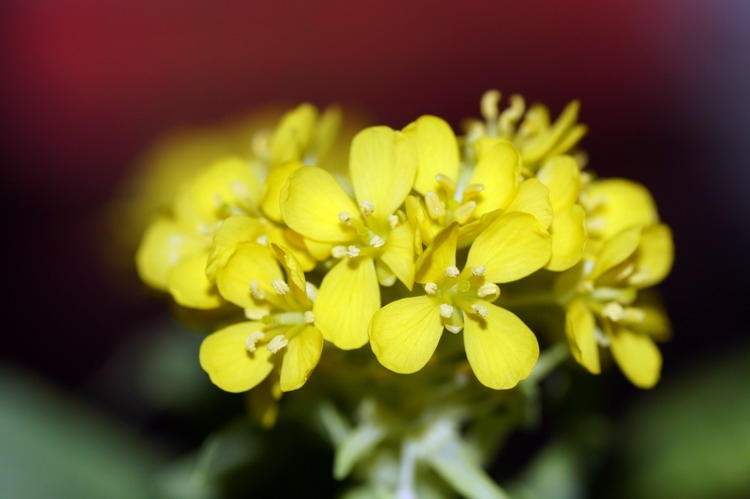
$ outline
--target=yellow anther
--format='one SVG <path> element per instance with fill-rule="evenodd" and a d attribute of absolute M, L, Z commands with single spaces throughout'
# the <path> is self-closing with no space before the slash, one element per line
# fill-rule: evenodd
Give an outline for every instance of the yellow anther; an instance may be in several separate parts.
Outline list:
<path fill-rule="evenodd" d="M 274 279 L 271 284 L 275 291 L 280 295 L 286 295 L 290 290 L 289 285 L 284 281 L 280 279 Z"/>
<path fill-rule="evenodd" d="M 393 214 L 394 215 L 389 215 L 387 218 L 388 223 L 391 228 L 395 228 L 399 223 L 399 218 L 397 215 Z"/>
<path fill-rule="evenodd" d="M 347 247 L 347 251 L 346 253 L 348 257 L 353 258 L 354 258 L 360 255 L 361 251 L 357 246 L 351 245 Z"/>
<path fill-rule="evenodd" d="M 481 305 L 472 304 L 471 307 L 474 312 L 483 318 L 486 318 L 488 315 L 488 309 L 485 307 Z"/>
<path fill-rule="evenodd" d="M 331 250 L 331 255 L 335 258 L 342 258 L 346 256 L 347 256 L 347 249 L 345 246 L 339 245 L 338 246 L 334 246 Z"/>
<path fill-rule="evenodd" d="M 370 245 L 376 248 L 378 248 L 382 247 L 385 243 L 385 242 L 381 237 L 377 235 L 373 235 L 369 242 Z"/>
<path fill-rule="evenodd" d="M 303 313 L 305 323 L 311 324 L 315 321 L 315 317 L 312 311 L 307 311 Z"/>
<path fill-rule="evenodd" d="M 472 216 L 476 208 L 476 201 L 470 201 L 463 204 L 454 210 L 454 216 L 457 221 L 461 224 L 465 224 Z"/>
<path fill-rule="evenodd" d="M 345 224 L 349 224 L 351 223 L 351 219 L 350 214 L 346 211 L 341 211 L 338 215 L 339 220 L 343 223 Z"/>
<path fill-rule="evenodd" d="M 615 322 L 621 320 L 624 316 L 625 311 L 623 307 L 618 303 L 613 301 L 604 306 L 602 310 L 602 314 L 607 318 Z"/>
<path fill-rule="evenodd" d="M 471 271 L 472 275 L 477 276 L 481 276 L 485 273 L 486 269 L 486 265 L 478 265 L 480 266 L 473 267 Z"/>
<path fill-rule="evenodd" d="M 499 129 L 501 136 L 508 136 L 513 134 L 516 128 L 516 124 L 524 114 L 525 110 L 525 100 L 519 95 L 512 95 L 510 98 L 510 106 L 501 113 L 499 120 Z"/>
<path fill-rule="evenodd" d="M 256 351 L 257 342 L 263 340 L 266 334 L 260 331 L 255 331 L 248 336 L 245 344 L 248 351 L 252 353 Z"/>
<path fill-rule="evenodd" d="M 493 89 L 485 92 L 482 97 L 480 105 L 482 116 L 489 122 L 497 119 L 499 112 L 499 103 L 501 98 L 501 94 L 499 90 Z"/>
<path fill-rule="evenodd" d="M 260 320 L 264 317 L 270 313 L 266 310 L 260 309 L 244 309 L 244 314 L 247 319 L 252 320 Z"/>
<path fill-rule="evenodd" d="M 367 200 L 363 200 L 359 205 L 360 208 L 363 214 L 363 215 L 368 216 L 372 214 L 375 210 L 375 205 L 371 202 Z"/>
<path fill-rule="evenodd" d="M 454 312 L 454 307 L 448 304 L 440 304 L 440 315 L 444 318 L 448 319 L 451 318 Z"/>
<path fill-rule="evenodd" d="M 249 285 L 250 292 L 253 297 L 258 300 L 262 300 L 266 298 L 265 291 L 259 288 L 259 282 L 256 280 L 252 280 Z"/>
<path fill-rule="evenodd" d="M 424 284 L 424 289 L 426 293 L 430 295 L 434 295 L 437 291 L 438 290 L 438 286 L 436 283 L 432 282 L 428 282 Z"/>
<path fill-rule="evenodd" d="M 288 345 L 289 341 L 283 334 L 275 336 L 268 344 L 267 347 L 270 352 L 275 354 L 280 350 Z"/>
<path fill-rule="evenodd" d="M 441 174 L 437 174 L 436 179 L 437 183 L 451 196 L 455 190 L 456 186 L 453 180 L 445 175 Z"/>
<path fill-rule="evenodd" d="M 425 202 L 428 214 L 432 219 L 437 219 L 445 215 L 445 205 L 433 191 L 429 191 L 425 197 Z"/>
<path fill-rule="evenodd" d="M 458 277 L 459 274 L 460 276 L 460 270 L 455 266 L 449 266 L 444 269 L 445 274 L 450 278 L 454 278 Z"/>
<path fill-rule="evenodd" d="M 470 184 L 464 189 L 463 194 L 463 199 L 466 200 L 479 196 L 484 189 L 483 184 Z"/>
<path fill-rule="evenodd" d="M 492 297 L 492 299 L 500 295 L 500 288 L 496 284 L 490 283 L 486 283 L 479 287 L 477 293 L 479 297 L 484 298 Z"/>

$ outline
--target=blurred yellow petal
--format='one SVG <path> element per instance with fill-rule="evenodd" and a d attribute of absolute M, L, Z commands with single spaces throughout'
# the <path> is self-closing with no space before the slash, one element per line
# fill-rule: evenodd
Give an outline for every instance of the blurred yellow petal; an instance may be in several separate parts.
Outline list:
<path fill-rule="evenodd" d="M 549 189 L 536 178 L 531 178 L 524 181 L 519 187 L 511 203 L 505 210 L 506 213 L 515 212 L 520 212 L 532 214 L 545 228 L 549 227 L 553 217 L 552 205 L 549 196 Z"/>
<path fill-rule="evenodd" d="M 477 217 L 499 208 L 505 208 L 510 204 L 519 184 L 520 164 L 518 152 L 511 142 L 499 140 L 480 154 L 478 150 L 478 160 L 468 184 L 479 184 L 483 186 L 483 190 L 475 199 L 477 206 L 475 213 Z"/>
<path fill-rule="evenodd" d="M 594 374 L 599 374 L 601 370 L 600 365 L 599 348 L 595 334 L 595 319 L 593 314 L 581 299 L 576 299 L 569 304 L 566 313 L 566 321 L 565 330 L 571 352 L 578 363 Z"/>
<path fill-rule="evenodd" d="M 635 386 L 645 389 L 652 388 L 659 380 L 662 361 L 661 353 L 652 339 L 647 335 L 634 332 L 624 328 L 616 328 L 610 336 L 612 353 L 617 363 L 625 375 Z"/>
<path fill-rule="evenodd" d="M 205 252 L 208 243 L 205 238 L 191 234 L 166 217 L 160 217 L 148 226 L 136 254 L 136 263 L 139 274 L 142 280 L 155 289 L 166 291 L 167 287 L 167 280 L 170 269 L 184 257 L 191 254 Z"/>
<path fill-rule="evenodd" d="M 347 350 L 358 348 L 367 343 L 369 322 L 380 306 L 380 292 L 373 259 L 367 258 L 358 258 L 352 259 L 344 258 L 331 269 L 323 279 L 314 304 L 315 325 L 319 328 L 325 339 L 342 349 Z"/>
<path fill-rule="evenodd" d="M 315 107 L 307 103 L 303 103 L 293 110 L 288 112 L 284 115 L 274 131 L 270 144 L 271 164 L 275 165 L 294 160 L 301 160 L 311 142 L 317 116 L 317 111 Z"/>
<path fill-rule="evenodd" d="M 554 271 L 561 271 L 569 269 L 581 260 L 587 240 L 585 214 L 584 209 L 579 205 L 573 205 L 569 209 L 556 213 L 549 230 L 551 236 L 552 250 L 550 259 L 545 268 Z"/>
<path fill-rule="evenodd" d="M 271 377 L 267 378 L 260 384 L 250 391 L 247 398 L 248 404 L 248 409 L 253 418 L 265 429 L 269 429 L 274 426 L 278 416 L 279 408 L 279 400 L 282 394 L 279 386 L 278 377 Z"/>
<path fill-rule="evenodd" d="M 438 344 L 443 328 L 438 301 L 430 296 L 419 296 L 394 301 L 379 310 L 373 317 L 370 329 L 370 342 L 374 353 L 382 365 L 396 373 L 412 373 L 421 369 L 431 358 Z"/>
<path fill-rule="evenodd" d="M 430 191 L 437 192 L 438 186 L 435 175 L 442 174 L 454 181 L 458 181 L 459 169 L 459 154 L 458 143 L 455 135 L 449 124 L 439 117 L 427 115 L 419 118 L 404 129 L 404 133 L 416 143 L 418 166 L 413 189 L 425 196 Z"/>
<path fill-rule="evenodd" d="M 215 280 L 216 271 L 220 266 L 224 265 L 226 261 L 232 254 L 238 244 L 254 241 L 263 235 L 265 231 L 263 223 L 258 219 L 252 217 L 242 216 L 231 216 L 224 220 L 213 238 L 213 245 L 209 254 L 206 269 L 206 273 L 210 280 Z"/>
<path fill-rule="evenodd" d="M 551 158 L 568 152 L 577 145 L 580 140 L 588 133 L 588 126 L 581 124 L 577 124 L 568 129 L 568 130 L 554 147 L 547 153 L 547 157 Z"/>
<path fill-rule="evenodd" d="M 319 261 L 323 261 L 331 257 L 331 251 L 334 245 L 335 244 L 324 242 L 316 241 L 312 239 L 303 238 L 305 246 L 314 259 Z"/>
<path fill-rule="evenodd" d="M 375 209 L 371 216 L 383 221 L 399 208 L 412 188 L 416 172 L 416 150 L 413 142 L 402 133 L 383 126 L 365 128 L 354 137 L 351 145 L 350 160 L 350 173 L 357 201 L 361 203 L 367 200 L 374 205 Z"/>
<path fill-rule="evenodd" d="M 275 166 L 270 170 L 266 179 L 261 203 L 261 207 L 266 216 L 277 222 L 282 222 L 282 217 L 280 203 L 281 192 L 288 179 L 292 173 L 303 166 L 301 162 L 297 161 L 291 161 L 286 163 Z"/>
<path fill-rule="evenodd" d="M 639 244 L 641 238 L 642 226 L 635 226 L 624 230 L 613 237 L 605 241 L 598 254 L 596 260 L 590 279 L 594 280 L 607 271 L 613 268 L 623 262 L 635 252 Z"/>
<path fill-rule="evenodd" d="M 168 290 L 178 304 L 186 307 L 198 309 L 212 309 L 221 306 L 223 302 L 215 287 L 207 278 L 205 271 L 208 251 L 185 256 L 179 263 L 170 269 L 167 281 Z"/>
<path fill-rule="evenodd" d="M 289 250 L 299 262 L 304 271 L 310 271 L 316 266 L 317 262 L 306 246 L 304 238 L 299 234 L 288 228 L 283 228 L 283 226 L 276 225 L 269 221 L 265 221 L 266 228 L 266 232 L 268 236 L 269 242 L 281 245 Z M 328 256 L 331 254 L 329 250 Z"/>
<path fill-rule="evenodd" d="M 415 267 L 415 261 L 416 257 L 414 247 L 414 236 L 415 230 L 409 222 L 405 222 L 398 225 L 392 229 L 389 235 L 380 258 L 387 264 L 397 277 L 407 288 L 411 290 L 414 281 Z"/>
<path fill-rule="evenodd" d="M 550 128 L 525 144 L 522 150 L 523 163 L 533 163 L 542 159 L 562 140 L 577 120 L 580 107 L 580 102 L 574 101 L 567 105 L 558 119 L 554 122 Z"/>
<path fill-rule="evenodd" d="M 635 225 L 648 226 L 658 222 L 658 215 L 655 204 L 648 190 L 640 184 L 626 179 L 614 178 L 615 179 L 596 180 L 587 185 L 585 190 L 584 203 L 588 210 L 592 223 L 595 223 L 595 236 L 601 239 L 607 239 L 627 228 Z"/>
<path fill-rule="evenodd" d="M 487 308 L 488 314 L 485 319 L 475 314 L 466 314 L 464 328 L 464 341 L 467 358 L 478 380 L 484 385 L 493 389 L 509 389 L 514 387 L 522 380 L 528 377 L 536 364 L 539 354 L 539 347 L 536 338 L 530 329 L 514 314 L 504 309 L 486 302 L 480 304 Z"/>
<path fill-rule="evenodd" d="M 437 283 L 442 281 L 445 277 L 445 268 L 456 265 L 456 251 L 458 232 L 457 224 L 453 224 L 437 235 L 430 246 L 425 250 L 419 259 L 416 264 L 416 269 L 415 280 L 420 283 L 433 282 Z"/>
<path fill-rule="evenodd" d="M 325 161 L 328 155 L 335 143 L 341 129 L 342 115 L 341 109 L 337 107 L 329 107 L 324 110 L 317 123 L 314 132 L 313 141 L 310 148 L 315 155 L 315 166 L 321 166 Z"/>
<path fill-rule="evenodd" d="M 248 351 L 246 344 L 248 338 L 253 332 L 261 331 L 264 325 L 258 322 L 244 322 L 224 328 L 206 337 L 201 344 L 199 358 L 201 366 L 208 374 L 212 382 L 223 390 L 230 392 L 241 392 L 246 391 L 256 386 L 266 378 L 273 368 L 273 364 L 270 359 L 271 354 L 267 348 L 259 347 L 252 353 Z"/>
<path fill-rule="evenodd" d="M 544 266 L 549 260 L 551 251 L 550 236 L 544 227 L 530 214 L 517 212 L 501 216 L 479 235 L 471 246 L 467 261 L 467 267 L 476 267 L 482 265 L 486 267 L 484 277 L 487 282 L 501 283 L 514 281 L 527 276 Z"/>
<path fill-rule="evenodd" d="M 405 201 L 406 212 L 408 220 L 416 226 L 417 230 L 415 241 L 415 248 L 420 252 L 422 244 L 427 245 L 431 244 L 434 237 L 439 231 L 440 227 L 431 220 L 427 215 L 426 208 L 421 200 L 414 196 L 408 196 Z"/>
<path fill-rule="evenodd" d="M 575 160 L 569 156 L 557 156 L 547 161 L 538 172 L 536 176 L 542 183 L 548 187 L 553 210 L 557 213 L 571 207 L 577 200 L 580 192 L 581 186 L 580 170 Z"/>
<path fill-rule="evenodd" d="M 323 338 L 319 330 L 313 326 L 304 326 L 302 330 L 290 339 L 285 351 L 281 366 L 280 383 L 281 390 L 285 392 L 295 390 L 303 386 L 318 363 L 323 349 Z"/>
<path fill-rule="evenodd" d="M 330 173 L 318 167 L 305 167 L 297 170 L 290 176 L 281 194 L 281 210 L 284 221 L 290 228 L 308 238 L 324 242 L 347 242 L 357 235 L 352 228 L 342 222 L 339 216 L 342 211 L 346 211 L 351 218 L 361 222 L 359 208 L 351 199 Z"/>
<path fill-rule="evenodd" d="M 284 279 L 279 266 L 268 247 L 255 243 L 247 243 L 238 246 L 235 251 L 222 267 L 218 269 L 216 279 L 217 286 L 222 296 L 229 301 L 243 308 L 257 308 L 258 304 L 251 298 L 250 283 L 257 280 L 257 288 L 265 293 L 269 300 L 274 300 L 276 296 L 271 284 L 275 279 Z"/>
<path fill-rule="evenodd" d="M 629 282 L 638 287 L 648 287 L 659 283 L 668 275 L 671 270 L 674 259 L 674 244 L 670 228 L 664 224 L 658 224 L 653 226 L 645 228 L 641 234 L 641 239 L 635 257 L 635 274 L 631 276 Z"/>
<path fill-rule="evenodd" d="M 670 339 L 672 331 L 671 321 L 662 306 L 658 305 L 646 305 L 638 303 L 637 307 L 643 314 L 643 319 L 635 324 L 629 325 L 638 332 L 643 333 L 648 335 L 657 341 L 665 341 Z"/>

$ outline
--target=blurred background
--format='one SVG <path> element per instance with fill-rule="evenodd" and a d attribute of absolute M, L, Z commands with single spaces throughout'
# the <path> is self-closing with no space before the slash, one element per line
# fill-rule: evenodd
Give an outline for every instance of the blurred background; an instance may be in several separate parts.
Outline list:
<path fill-rule="evenodd" d="M 750 346 L 747 306 L 750 194 L 750 3 L 740 0 L 558 1 L 362 2 L 129 0 L 120 2 L 24 0 L 0 6 L 0 88 L 3 154 L 1 191 L 5 293 L 0 372 L 0 497 L 144 497 L 157 468 L 160 494 L 171 497 L 219 497 L 228 493 L 210 489 L 210 477 L 230 473 L 234 458 L 252 460 L 263 444 L 218 452 L 231 462 L 212 462 L 218 449 L 244 438 L 203 442 L 204 435 L 244 402 L 215 393 L 195 364 L 186 366 L 201 338 L 185 341 L 169 320 L 168 305 L 149 294 L 115 240 L 118 219 L 106 216 L 143 153 L 168 129 L 213 126 L 272 103 L 357 104 L 375 123 L 401 127 L 423 113 L 439 114 L 457 127 L 464 116 L 477 115 L 480 95 L 491 87 L 546 103 L 555 115 L 574 97 L 582 101 L 581 121 L 591 128 L 583 143 L 593 169 L 602 176 L 624 176 L 643 183 L 653 192 L 663 218 L 674 230 L 677 251 L 674 272 L 661 287 L 676 333 L 664 346 L 663 381 L 650 393 L 631 387 L 615 369 L 593 383 L 614 439 L 579 458 L 582 479 L 547 497 L 611 496 L 614 482 L 623 497 L 750 497 Z M 546 420 L 541 431 L 516 438 L 493 472 L 499 479 L 532 463 L 516 462 L 533 454 L 559 422 Z M 308 469 L 322 498 L 334 493 L 328 452 L 322 443 L 308 452 L 321 457 Z M 188 473 L 196 460 L 204 463 L 202 479 Z M 252 427 L 232 430 L 263 442 Z M 185 466 L 166 464 L 185 454 L 192 460 Z"/>

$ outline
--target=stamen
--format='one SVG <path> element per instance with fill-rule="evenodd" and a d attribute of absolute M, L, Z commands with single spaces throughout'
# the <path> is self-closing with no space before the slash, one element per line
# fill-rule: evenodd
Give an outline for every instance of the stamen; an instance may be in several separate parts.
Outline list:
<path fill-rule="evenodd" d="M 368 216 L 372 214 L 375 210 L 375 205 L 371 202 L 367 200 L 363 200 L 359 205 L 360 208 L 363 214 L 363 215 Z"/>
<path fill-rule="evenodd" d="M 621 320 L 624 316 L 625 311 L 623 307 L 618 303 L 613 301 L 604 306 L 602 310 L 602 314 L 607 318 L 615 322 Z"/>
<path fill-rule="evenodd" d="M 345 246 L 339 245 L 335 246 L 331 249 L 331 253 L 334 258 L 342 258 L 346 256 L 347 256 L 347 249 Z"/>
<path fill-rule="evenodd" d="M 275 336 L 268 344 L 267 347 L 270 352 L 275 354 L 280 350 L 288 345 L 289 341 L 283 334 Z"/>
<path fill-rule="evenodd" d="M 256 346 L 257 342 L 263 340 L 265 337 L 265 333 L 261 331 L 256 331 L 251 333 L 246 340 L 246 349 L 251 353 L 256 351 Z"/>
<path fill-rule="evenodd" d="M 510 98 L 510 107 L 502 112 L 499 119 L 499 130 L 502 136 L 508 136 L 513 134 L 516 128 L 516 124 L 523 115 L 525 110 L 525 100 L 519 95 L 512 95 Z"/>
<path fill-rule="evenodd" d="M 609 338 L 603 331 L 598 328 L 595 328 L 595 338 L 597 342 L 600 346 L 605 347 L 605 348 L 610 346 L 611 342 Z"/>
<path fill-rule="evenodd" d="M 253 297 L 258 300 L 263 300 L 266 296 L 265 291 L 259 288 L 259 282 L 256 280 L 252 280 L 249 285 L 250 292 Z"/>
<path fill-rule="evenodd" d="M 489 122 L 497 119 L 499 111 L 498 106 L 501 98 L 501 94 L 498 90 L 494 89 L 485 92 L 482 97 L 480 105 L 482 116 Z"/>
<path fill-rule="evenodd" d="M 268 246 L 269 240 L 268 236 L 266 234 L 262 234 L 262 235 L 257 238 L 256 237 L 256 242 L 259 244 L 266 246 Z"/>
<path fill-rule="evenodd" d="M 307 311 L 302 315 L 304 315 L 304 319 L 305 323 L 311 324 L 315 321 L 315 317 L 312 311 Z"/>
<path fill-rule="evenodd" d="M 496 284 L 490 283 L 486 283 L 479 287 L 477 293 L 480 298 L 486 298 L 492 296 L 493 298 L 499 296 L 500 292 L 500 288 Z"/>
<path fill-rule="evenodd" d="M 463 194 L 463 199 L 466 200 L 479 196 L 484 189 L 483 184 L 470 184 L 464 189 Z"/>
<path fill-rule="evenodd" d="M 632 263 L 630 263 L 620 272 L 616 275 L 616 279 L 620 280 L 624 279 L 631 274 L 635 269 L 635 265 Z"/>
<path fill-rule="evenodd" d="M 606 225 L 606 219 L 603 217 L 594 217 L 588 219 L 587 224 L 587 228 L 589 232 L 598 232 L 604 229 Z"/>
<path fill-rule="evenodd" d="M 348 225 L 351 223 L 351 219 L 350 214 L 346 211 L 341 211 L 338 215 L 339 220 L 343 223 Z"/>
<path fill-rule="evenodd" d="M 290 289 L 289 285 L 281 279 L 276 279 L 271 282 L 272 286 L 277 293 L 278 294 L 283 296 L 289 293 Z"/>
<path fill-rule="evenodd" d="M 269 313 L 267 310 L 259 309 L 244 309 L 244 314 L 247 319 L 252 320 L 261 320 Z"/>
<path fill-rule="evenodd" d="M 351 258 L 354 258 L 360 255 L 361 251 L 357 246 L 351 245 L 347 247 L 347 256 Z"/>
<path fill-rule="evenodd" d="M 645 281 L 649 276 L 649 272 L 647 268 L 644 267 L 639 269 L 636 273 L 630 276 L 627 282 L 632 285 L 636 285 L 641 283 Z"/>
<path fill-rule="evenodd" d="M 318 289 L 315 285 L 308 281 L 306 281 L 305 286 L 305 288 L 306 294 L 310 300 L 314 302 L 316 298 L 318 293 Z"/>
<path fill-rule="evenodd" d="M 375 235 L 370 239 L 369 243 L 372 247 L 378 248 L 382 247 L 385 243 L 385 242 L 380 236 L 376 235 Z"/>
<path fill-rule="evenodd" d="M 425 197 L 425 201 L 427 209 L 428 214 L 432 219 L 436 219 L 440 217 L 445 215 L 445 205 L 433 191 L 429 191 Z"/>
<path fill-rule="evenodd" d="M 389 215 L 387 218 L 388 223 L 391 228 L 395 228 L 399 223 L 399 218 L 397 215 L 393 214 L 394 215 Z"/>
<path fill-rule="evenodd" d="M 624 310 L 624 319 L 629 322 L 634 323 L 642 323 L 645 319 L 645 312 L 639 308 L 633 307 L 626 307 Z"/>
<path fill-rule="evenodd" d="M 442 174 L 436 174 L 436 180 L 441 187 L 450 195 L 452 195 L 456 188 L 456 186 L 452 179 Z"/>
<path fill-rule="evenodd" d="M 486 265 L 480 265 L 473 268 L 472 269 L 471 273 L 475 276 L 481 276 L 485 273 L 486 269 Z"/>
<path fill-rule="evenodd" d="M 459 276 L 460 274 L 460 270 L 455 266 L 447 266 L 444 271 L 446 275 L 450 278 L 455 278 Z"/>
<path fill-rule="evenodd" d="M 448 304 L 440 304 L 440 314 L 442 317 L 447 319 L 452 317 L 452 316 L 454 312 L 454 307 Z"/>
<path fill-rule="evenodd" d="M 472 304 L 471 307 L 475 313 L 481 316 L 482 318 L 486 318 L 488 315 L 488 309 L 485 307 L 480 305 Z"/>
<path fill-rule="evenodd" d="M 424 284 L 424 289 L 426 293 L 430 295 L 434 295 L 437 291 L 438 290 L 438 286 L 436 283 L 432 282 L 428 282 Z"/>
<path fill-rule="evenodd" d="M 474 212 L 476 208 L 476 201 L 470 201 L 463 204 L 454 210 L 454 216 L 457 221 L 461 224 L 465 223 L 470 219 Z"/>

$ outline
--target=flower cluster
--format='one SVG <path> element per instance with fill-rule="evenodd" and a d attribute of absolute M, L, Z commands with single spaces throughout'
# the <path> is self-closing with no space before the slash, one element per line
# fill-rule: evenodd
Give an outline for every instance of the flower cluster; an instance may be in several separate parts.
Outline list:
<path fill-rule="evenodd" d="M 492 389 L 511 389 L 532 373 L 541 352 L 537 336 L 516 313 L 512 299 L 507 299 L 500 286 L 526 284 L 527 296 L 552 296 L 554 304 L 564 309 L 565 338 L 550 338 L 549 344 L 566 340 L 574 359 L 592 373 L 600 373 L 600 348 L 607 349 L 628 378 L 638 387 L 652 387 L 659 377 L 661 358 L 654 341 L 668 337 L 669 323 L 650 289 L 669 273 L 673 256 L 671 232 L 659 219 L 652 197 L 643 186 L 623 179 L 597 180 L 577 147 L 587 128 L 577 122 L 579 105 L 575 101 L 554 121 L 544 106 L 526 107 L 522 97 L 512 96 L 508 108 L 500 110 L 500 93 L 490 90 L 481 100 L 482 119 L 467 119 L 460 136 L 441 118 L 427 114 L 398 131 L 382 125 L 363 129 L 346 145 L 337 140 L 341 119 L 338 110 L 319 111 L 307 103 L 285 114 L 273 131 L 251 136 L 253 154 L 219 160 L 184 181 L 169 210 L 147 228 L 136 258 L 141 278 L 149 285 L 170 294 L 178 305 L 201 310 L 221 309 L 228 323 L 203 340 L 199 362 L 217 386 L 231 392 L 245 392 L 267 379 L 280 392 L 302 388 L 327 349 L 354 350 L 369 344 L 378 362 L 395 373 L 411 373 L 437 365 L 459 372 L 466 361 L 440 349 L 442 333 L 462 334 L 466 360 L 480 383 Z M 335 148 L 348 148 L 348 164 L 329 160 Z"/>

